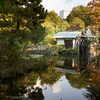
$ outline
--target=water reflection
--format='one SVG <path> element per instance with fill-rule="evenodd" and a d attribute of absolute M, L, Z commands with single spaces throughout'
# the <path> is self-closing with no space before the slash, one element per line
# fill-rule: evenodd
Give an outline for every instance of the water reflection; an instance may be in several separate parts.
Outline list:
<path fill-rule="evenodd" d="M 84 94 L 85 97 L 89 100 L 100 100 L 100 84 L 96 84 L 96 85 L 93 86 L 93 85 L 88 86 L 86 89 L 87 89 L 87 93 Z"/>
<path fill-rule="evenodd" d="M 44 100 L 44 97 L 42 88 L 39 87 L 29 86 L 24 89 L 24 93 L 23 98 L 26 98 L 32 100 Z"/>
<path fill-rule="evenodd" d="M 48 66 L 46 68 L 42 69 L 37 67 L 37 69 L 36 69 L 24 76 L 22 76 L 19 78 L 13 79 L 6 81 L 2 81 L 0 84 L 0 100 L 100 100 L 98 99 L 100 96 L 100 64 L 99 60 L 100 60 L 97 56 L 97 58 L 92 58 L 88 60 L 88 63 L 84 61 L 83 62 L 78 59 L 77 57 L 68 58 L 50 57 L 52 58 L 47 58 Z M 40 65 L 41 67 L 43 63 L 40 63 Z"/>

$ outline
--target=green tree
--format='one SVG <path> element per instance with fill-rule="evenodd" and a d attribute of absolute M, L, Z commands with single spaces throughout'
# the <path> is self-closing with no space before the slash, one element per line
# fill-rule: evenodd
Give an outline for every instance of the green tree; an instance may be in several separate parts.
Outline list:
<path fill-rule="evenodd" d="M 0 18 L 0 24 L 1 22 L 0 27 L 0 34 L 4 39 L 7 38 L 6 40 L 13 41 L 13 42 L 15 41 L 19 42 L 16 44 L 20 44 L 20 46 L 24 44 L 26 45 L 28 41 L 32 41 L 31 40 L 34 42 L 37 42 L 41 40 L 41 39 L 39 38 L 44 36 L 43 33 L 44 33 L 44 29 L 41 25 L 41 24 L 44 20 L 47 14 L 47 12 L 40 3 L 41 3 L 41 0 L 2 0 L 1 3 L 3 4 L 2 7 L 4 9 L 1 9 Z M 41 32 L 41 36 L 40 35 Z M 39 31 L 36 31 L 37 30 Z"/>
<path fill-rule="evenodd" d="M 85 24 L 84 21 L 77 17 L 74 17 L 70 23 L 71 27 L 69 28 L 72 30 L 77 30 L 84 29 L 85 28 Z"/>
<path fill-rule="evenodd" d="M 13 31 L 14 29 L 17 34 L 19 33 L 20 34 L 19 30 L 20 31 L 21 31 L 21 27 L 26 27 L 27 30 L 29 30 L 29 32 L 33 32 L 36 27 L 42 23 L 40 22 L 43 22 L 47 14 L 47 12 L 40 3 L 41 3 L 41 0 L 33 0 L 35 1 L 31 0 L 12 0 L 14 1 L 10 0 L 4 0 L 3 3 L 4 5 L 2 11 L 1 9 L 2 14 L 1 17 L 4 17 L 2 18 L 6 20 L 3 20 L 7 22 L 5 16 L 5 15 L 12 14 L 12 19 L 13 19 L 12 21 L 14 26 Z M 6 11 L 5 13 L 5 9 L 7 9 Z M 25 28 L 24 31 L 26 31 Z"/>
<path fill-rule="evenodd" d="M 45 36 L 46 36 L 45 27 L 40 26 L 42 25 L 37 25 L 39 26 L 37 27 L 33 30 L 34 35 L 32 36 L 32 40 L 34 43 L 35 44 L 39 43 L 44 40 Z"/>
<path fill-rule="evenodd" d="M 67 18 L 67 19 L 70 23 L 74 17 L 78 17 L 84 21 L 86 26 L 90 25 L 92 21 L 91 20 L 91 15 L 88 13 L 90 13 L 90 9 L 91 8 L 82 6 L 78 6 L 74 8 L 73 9 Z"/>
<path fill-rule="evenodd" d="M 25 63 L 29 62 L 24 59 L 24 54 L 25 56 L 26 49 L 28 42 L 32 41 L 34 43 L 40 41 L 43 36 L 42 36 L 44 32 L 44 28 L 41 25 L 41 24 L 44 20 L 46 16 L 47 12 L 43 7 L 41 4 L 41 0 L 1 0 L 0 1 L 4 5 L 0 5 L 0 7 L 2 6 L 2 9 L 0 9 L 0 63 L 1 69 L 6 69 L 10 67 L 14 69 L 14 68 L 18 67 L 29 66 Z M 39 31 L 35 31 L 37 30 L 37 27 Z M 40 34 L 41 32 L 41 36 Z"/>
<path fill-rule="evenodd" d="M 48 43 L 52 43 L 53 41 L 52 36 L 56 33 L 60 31 L 64 31 L 68 30 L 70 26 L 68 22 L 60 18 L 57 14 L 58 13 L 53 12 L 55 11 L 50 11 L 52 12 L 49 12 L 43 24 L 43 26 L 44 26 L 46 30 L 46 34 L 47 34 L 45 38 L 45 42 Z"/>

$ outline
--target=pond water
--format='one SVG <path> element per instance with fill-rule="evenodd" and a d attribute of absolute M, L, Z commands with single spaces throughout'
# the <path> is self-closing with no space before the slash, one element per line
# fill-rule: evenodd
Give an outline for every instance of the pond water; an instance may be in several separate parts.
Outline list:
<path fill-rule="evenodd" d="M 42 68 L 44 69 L 38 68 L 36 70 L 32 70 L 31 72 L 26 75 L 20 77 L 15 79 L 11 79 L 3 81 L 0 82 L 0 100 L 100 100 L 100 63 L 100 59 L 98 58 L 93 59 L 89 59 L 89 61 L 81 61 L 79 60 L 75 57 L 53 57 L 49 57 L 45 59 L 44 63 L 47 63 L 48 61 L 48 66 L 44 67 Z M 40 61 L 40 67 L 42 66 L 43 62 L 41 63 Z M 42 59 L 43 61 L 43 58 Z"/>

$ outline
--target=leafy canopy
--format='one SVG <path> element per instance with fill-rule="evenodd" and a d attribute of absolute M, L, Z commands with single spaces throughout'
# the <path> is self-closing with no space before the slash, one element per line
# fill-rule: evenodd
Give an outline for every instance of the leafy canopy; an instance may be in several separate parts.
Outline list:
<path fill-rule="evenodd" d="M 0 9 L 0 59 L 7 59 L 11 61 L 12 64 L 12 62 L 14 57 L 16 58 L 15 62 L 16 61 L 18 56 L 18 58 L 23 55 L 26 47 L 28 43 L 28 42 L 33 41 L 31 42 L 35 43 L 41 40 L 41 38 L 44 33 L 44 29 L 41 25 L 43 22 L 47 14 L 47 12 L 43 7 L 41 4 L 41 0 L 0 0 L 0 7 L 2 7 L 2 9 Z M 40 31 L 37 31 L 38 30 Z"/>
<path fill-rule="evenodd" d="M 67 19 L 70 23 L 74 17 L 78 17 L 84 21 L 86 26 L 90 25 L 92 21 L 91 22 L 91 17 L 89 13 L 90 13 L 90 9 L 91 8 L 82 6 L 78 6 L 74 8 L 73 9 L 67 18 Z"/>
<path fill-rule="evenodd" d="M 54 11 L 50 11 L 52 12 L 49 12 L 43 24 L 43 27 L 45 27 L 46 33 L 45 42 L 48 43 L 52 42 L 54 40 L 52 38 L 54 34 L 60 31 L 64 31 L 68 30 L 70 26 L 68 22 L 60 18 L 57 14 L 57 13 L 54 12 Z"/>

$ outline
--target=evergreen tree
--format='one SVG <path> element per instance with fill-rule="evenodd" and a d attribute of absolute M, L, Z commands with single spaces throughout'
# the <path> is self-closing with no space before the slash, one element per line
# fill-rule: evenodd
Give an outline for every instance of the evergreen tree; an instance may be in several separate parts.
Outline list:
<path fill-rule="evenodd" d="M 9 63 L 9 65 L 12 65 L 12 62 L 18 61 L 18 60 L 24 53 L 26 47 L 29 41 L 37 42 L 40 41 L 40 36 L 41 38 L 44 32 L 44 28 L 41 25 L 41 24 L 44 20 L 47 14 L 47 10 L 45 10 L 41 4 L 41 0 L 0 0 L 0 33 L 0 58 L 2 61 L 0 59 L 0 63 L 3 61 Z M 38 27 L 41 27 L 41 36 L 39 32 L 40 31 L 34 31 L 38 29 Z M 8 65 L 7 63 L 6 65 Z M 33 38 L 34 37 L 36 38 Z"/>

